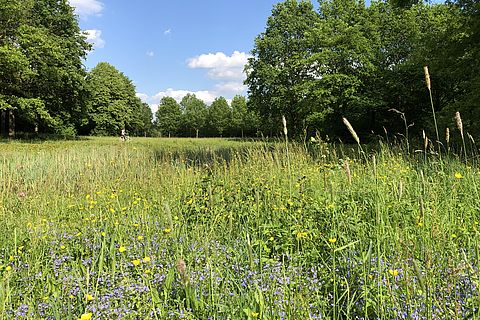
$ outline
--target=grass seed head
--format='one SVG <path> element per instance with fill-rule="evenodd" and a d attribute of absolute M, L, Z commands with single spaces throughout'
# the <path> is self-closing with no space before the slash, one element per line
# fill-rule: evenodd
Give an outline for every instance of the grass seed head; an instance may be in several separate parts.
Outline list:
<path fill-rule="evenodd" d="M 286 119 L 284 115 L 282 115 L 282 119 L 283 129 L 284 134 L 286 137 L 288 132 L 287 128 L 287 124 Z"/>
<path fill-rule="evenodd" d="M 360 140 L 358 136 L 350 123 L 344 116 L 342 119 L 344 123 L 354 139 L 357 143 L 358 144 L 360 144 Z"/>
<path fill-rule="evenodd" d="M 185 261 L 183 259 L 179 258 L 176 263 L 176 267 L 177 271 L 180 275 L 182 283 L 185 285 L 186 285 L 189 283 L 189 279 L 187 274 L 187 270 Z"/>
<path fill-rule="evenodd" d="M 455 115 L 455 118 L 457 127 L 459 130 L 462 137 L 462 140 L 464 136 L 463 129 L 463 125 L 461 117 L 460 112 L 457 111 Z"/>
<path fill-rule="evenodd" d="M 431 82 L 429 73 L 428 66 L 424 66 L 424 69 L 425 79 L 428 90 L 431 90 Z"/>

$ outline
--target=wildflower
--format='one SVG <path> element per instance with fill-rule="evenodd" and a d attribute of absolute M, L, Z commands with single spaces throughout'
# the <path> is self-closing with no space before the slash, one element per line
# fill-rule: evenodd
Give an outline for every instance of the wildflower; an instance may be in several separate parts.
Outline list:
<path fill-rule="evenodd" d="M 106 233 L 105 232 L 101 232 L 101 236 L 104 237 L 105 237 Z"/>
<path fill-rule="evenodd" d="M 333 237 L 328 239 L 329 243 L 333 244 L 336 243 L 337 240 L 336 237 Z"/>
<path fill-rule="evenodd" d="M 140 260 L 136 259 L 132 261 L 132 263 L 134 266 L 138 266 L 140 264 Z"/>
<path fill-rule="evenodd" d="M 13 268 L 11 266 L 7 266 L 5 269 L 5 271 L 9 271 Z"/>
<path fill-rule="evenodd" d="M 456 172 L 454 176 L 455 176 L 456 179 L 462 179 L 463 177 L 463 175 L 461 173 L 457 172 Z"/>
<path fill-rule="evenodd" d="M 111 213 L 115 213 L 115 209 L 111 208 L 109 208 L 109 210 Z"/>
<path fill-rule="evenodd" d="M 61 250 L 65 250 L 63 249 L 67 248 L 63 245 L 61 245 L 60 248 Z"/>
<path fill-rule="evenodd" d="M 193 202 L 193 198 L 189 199 L 186 203 L 187 205 L 191 205 Z"/>
<path fill-rule="evenodd" d="M 12 255 L 10 255 L 9 260 L 11 263 L 14 259 L 14 256 Z"/>
<path fill-rule="evenodd" d="M 69 296 L 70 299 L 75 299 L 75 296 L 71 294 Z"/>
<path fill-rule="evenodd" d="M 94 300 L 94 296 L 90 294 L 87 294 L 85 297 L 85 298 L 87 301 L 91 301 Z"/>
<path fill-rule="evenodd" d="M 251 317 L 254 318 L 258 318 L 259 314 L 258 312 L 254 312 L 252 311 L 251 313 Z"/>
<path fill-rule="evenodd" d="M 92 317 L 92 313 L 84 313 L 86 314 L 82 314 L 80 318 L 80 320 L 90 320 Z"/>
<path fill-rule="evenodd" d="M 144 236 L 140 235 L 136 238 L 140 241 L 142 241 L 144 238 Z"/>
<path fill-rule="evenodd" d="M 124 246 L 120 246 L 118 250 L 121 254 L 122 253 L 126 251 L 126 247 Z"/>
<path fill-rule="evenodd" d="M 166 228 L 163 230 L 164 234 L 168 234 L 172 232 L 171 228 Z"/>
<path fill-rule="evenodd" d="M 390 269 L 389 271 L 390 275 L 394 276 L 395 277 L 399 275 L 399 271 L 396 269 Z"/>
<path fill-rule="evenodd" d="M 79 237 L 79 236 L 83 234 L 80 232 L 78 232 L 75 236 Z"/>
<path fill-rule="evenodd" d="M 307 237 L 307 232 L 298 232 L 296 236 L 298 240 L 299 239 L 303 239 Z"/>
<path fill-rule="evenodd" d="M 146 262 L 150 262 L 151 260 L 152 259 L 148 256 L 147 256 L 143 258 L 143 261 Z"/>

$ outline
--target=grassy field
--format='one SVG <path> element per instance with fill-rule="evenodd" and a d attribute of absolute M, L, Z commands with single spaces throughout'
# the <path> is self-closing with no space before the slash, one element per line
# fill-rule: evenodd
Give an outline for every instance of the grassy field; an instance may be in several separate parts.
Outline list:
<path fill-rule="evenodd" d="M 317 141 L 301 144 L 273 143 L 210 139 L 136 139 L 123 143 L 116 138 L 93 138 L 88 140 L 29 143 L 24 142 L 0 143 L 0 218 L 4 227 L 0 237 L 0 319 L 384 319 L 459 319 L 479 317 L 479 237 L 480 207 L 478 186 L 480 169 L 452 155 L 437 156 L 420 153 L 407 154 L 401 147 L 381 145 L 363 155 L 355 146 L 325 144 Z"/>

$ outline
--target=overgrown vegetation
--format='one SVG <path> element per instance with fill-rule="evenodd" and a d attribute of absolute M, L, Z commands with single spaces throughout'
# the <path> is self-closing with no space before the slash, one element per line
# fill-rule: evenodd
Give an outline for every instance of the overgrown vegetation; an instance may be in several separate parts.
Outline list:
<path fill-rule="evenodd" d="M 7 143 L 1 145 L 0 184 L 0 216 L 5 229 L 0 236 L 0 314 L 3 319 L 110 319 L 114 318 L 201 319 L 373 319 L 460 319 L 478 316 L 479 255 L 478 184 L 480 173 L 472 147 L 467 146 L 468 160 L 451 153 L 439 157 L 431 153 L 430 144 L 421 152 L 408 152 L 404 145 L 379 144 L 368 148 L 356 146 L 327 144 L 316 138 L 304 144 L 278 142 L 244 142 L 215 139 L 135 139 L 126 143 L 111 138 L 38 143 Z"/>

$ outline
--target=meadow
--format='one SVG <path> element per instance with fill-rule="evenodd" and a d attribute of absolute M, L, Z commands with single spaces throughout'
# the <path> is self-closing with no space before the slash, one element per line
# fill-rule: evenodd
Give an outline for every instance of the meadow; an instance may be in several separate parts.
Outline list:
<path fill-rule="evenodd" d="M 387 319 L 459 319 L 479 317 L 479 189 L 480 172 L 471 154 L 466 162 L 462 154 L 447 153 L 440 157 L 425 151 L 407 152 L 403 144 L 378 143 L 364 152 L 356 146 L 325 143 L 318 139 L 300 143 L 206 139 L 172 139 L 136 138 L 123 143 L 117 138 L 89 138 L 81 141 L 0 142 L 0 217 L 3 226 L 0 235 L 0 319 Z"/>

